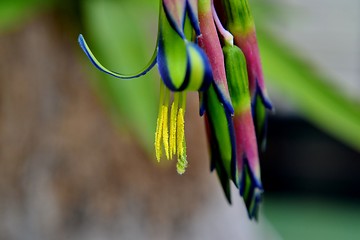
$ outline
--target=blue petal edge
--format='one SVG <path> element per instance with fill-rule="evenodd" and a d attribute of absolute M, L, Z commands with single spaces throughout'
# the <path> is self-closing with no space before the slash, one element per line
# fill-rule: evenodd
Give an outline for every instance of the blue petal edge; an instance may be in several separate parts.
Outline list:
<path fill-rule="evenodd" d="M 197 36 L 199 36 L 201 34 L 200 29 L 199 22 L 196 10 L 191 7 L 191 5 L 188 0 L 186 1 L 187 5 L 187 11 L 192 25 L 194 29 Z"/>
<path fill-rule="evenodd" d="M 163 8 L 167 19 L 171 26 L 181 37 L 181 38 L 185 39 L 185 37 L 183 29 L 184 24 L 185 20 L 186 12 L 186 5 L 187 1 L 184 1 L 184 7 L 183 5 L 184 10 L 184 14 L 182 17 L 182 26 L 178 26 L 177 22 L 174 19 L 171 15 L 171 14 L 168 9 L 164 2 L 162 4 Z"/>
<path fill-rule="evenodd" d="M 114 77 L 119 78 L 125 80 L 137 78 L 141 76 L 146 74 L 148 72 L 154 67 L 157 62 L 157 47 L 155 50 L 151 59 L 144 69 L 142 70 L 138 73 L 131 75 L 122 74 L 114 71 L 109 70 L 102 65 L 96 58 L 91 51 L 86 42 L 82 34 L 80 34 L 78 38 L 78 41 L 80 46 L 89 59 L 93 65 L 101 71 Z"/>
<path fill-rule="evenodd" d="M 256 90 L 254 98 L 255 99 L 257 95 L 260 95 L 261 99 L 263 103 L 266 108 L 272 111 L 274 111 L 273 105 L 272 104 L 270 100 L 266 97 L 258 84 L 257 80 L 256 83 Z"/>
<path fill-rule="evenodd" d="M 261 183 L 260 180 L 256 179 L 249 166 L 248 163 L 246 156 L 244 156 L 243 161 L 243 172 L 240 181 L 239 193 L 244 199 L 245 204 L 248 212 L 249 219 L 253 219 L 257 220 L 259 208 L 259 206 L 262 200 L 263 188 Z M 248 174 L 250 178 L 249 190 L 247 191 L 249 192 L 247 197 L 245 198 L 244 194 L 246 190 L 245 187 L 247 186 L 246 181 L 246 175 Z"/>
<path fill-rule="evenodd" d="M 187 56 L 186 62 L 187 60 L 186 72 L 182 84 L 178 87 L 173 84 L 168 68 L 167 64 L 166 55 L 164 49 L 164 44 L 163 39 L 161 31 L 159 34 L 158 51 L 157 62 L 160 75 L 165 85 L 172 91 L 185 91 L 190 83 L 191 79 L 191 72 L 193 69 L 190 58 L 189 47 L 192 47 L 198 52 L 202 59 L 204 67 L 204 73 L 201 86 L 196 90 L 200 91 L 204 91 L 208 89 L 213 79 L 212 72 L 209 61 L 204 51 L 197 45 L 191 42 L 183 41 L 186 46 Z"/>
<path fill-rule="evenodd" d="M 216 92 L 218 97 L 219 97 L 220 102 L 224 105 L 225 110 L 227 110 L 232 116 L 234 113 L 234 109 L 231 102 L 231 100 L 230 98 L 228 102 L 227 98 L 226 98 L 223 93 L 218 86 L 214 83 L 215 91 Z"/>

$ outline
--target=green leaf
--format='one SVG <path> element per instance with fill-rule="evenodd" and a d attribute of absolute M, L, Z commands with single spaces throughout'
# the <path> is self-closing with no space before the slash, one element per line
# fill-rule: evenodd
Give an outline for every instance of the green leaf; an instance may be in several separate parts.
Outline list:
<path fill-rule="evenodd" d="M 305 117 L 320 128 L 346 143 L 356 149 L 360 151 L 360 106 L 347 98 L 343 95 L 334 87 L 330 85 L 326 77 L 314 68 L 310 61 L 302 59 L 290 48 L 269 33 L 258 27 L 257 29 L 264 71 L 268 84 L 273 85 L 281 91 L 285 99 L 289 99 L 296 104 L 298 108 Z"/>

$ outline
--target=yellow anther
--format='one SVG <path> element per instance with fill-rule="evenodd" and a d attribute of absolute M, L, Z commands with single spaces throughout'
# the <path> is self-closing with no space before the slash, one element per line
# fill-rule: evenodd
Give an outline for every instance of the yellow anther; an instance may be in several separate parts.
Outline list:
<path fill-rule="evenodd" d="M 178 107 L 177 105 L 174 101 L 171 108 L 170 121 L 170 154 L 171 156 L 176 154 L 176 136 L 177 118 Z"/>
<path fill-rule="evenodd" d="M 176 164 L 178 174 L 182 175 L 183 174 L 185 173 L 188 163 L 187 161 L 186 148 L 185 140 L 184 138 L 183 147 L 183 154 L 178 157 L 177 166 Z"/>
<path fill-rule="evenodd" d="M 162 107 L 159 111 L 157 121 L 157 123 L 155 135 L 155 144 L 154 142 L 155 148 L 155 152 L 157 161 L 160 162 L 161 157 L 162 153 L 161 144 L 162 131 L 163 125 L 163 120 Z"/>
<path fill-rule="evenodd" d="M 169 142 L 168 122 L 168 106 L 162 106 L 162 115 L 163 119 L 162 136 L 164 148 L 167 160 L 168 159 L 170 159 Z"/>
<path fill-rule="evenodd" d="M 177 116 L 177 152 L 178 158 L 184 155 L 184 151 L 185 147 L 184 144 L 185 140 L 184 139 L 185 135 L 184 126 L 184 110 L 183 108 L 179 108 Z"/>
<path fill-rule="evenodd" d="M 161 84 L 160 89 L 160 99 L 159 112 L 157 122 L 155 137 L 155 148 L 156 158 L 159 163 L 160 159 L 161 161 L 162 149 L 161 143 L 163 145 L 165 153 L 167 159 L 171 159 L 173 155 L 177 155 L 177 172 L 181 174 L 185 173 L 186 168 L 188 164 L 187 160 L 186 151 L 185 135 L 184 124 L 184 118 L 186 102 L 186 95 L 181 93 L 174 93 L 174 100 L 171 106 L 170 113 L 169 113 L 170 91 Z M 169 121 L 169 114 L 170 116 L 170 124 Z"/>

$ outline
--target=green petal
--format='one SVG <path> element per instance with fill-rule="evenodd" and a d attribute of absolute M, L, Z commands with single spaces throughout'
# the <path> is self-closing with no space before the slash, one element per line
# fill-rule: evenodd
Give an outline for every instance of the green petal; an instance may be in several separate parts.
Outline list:
<path fill-rule="evenodd" d="M 157 60 L 160 74 L 166 86 L 173 91 L 181 91 L 188 90 L 195 91 L 207 89 L 212 79 L 212 75 L 210 65 L 206 56 L 202 49 L 195 44 L 184 39 L 178 33 L 171 25 L 165 14 L 165 10 L 163 8 L 160 17 L 160 29 L 158 47 L 158 55 Z"/>
<path fill-rule="evenodd" d="M 233 125 L 232 119 L 230 113 L 226 111 L 222 104 L 219 100 L 217 94 L 213 85 L 211 85 L 208 90 L 204 92 L 205 116 L 206 116 L 207 132 L 210 145 L 212 165 L 212 169 L 218 165 L 219 165 L 224 169 L 227 175 L 228 179 L 232 179 L 236 186 L 238 184 L 238 177 L 236 171 L 236 164 L 235 141 Z"/>

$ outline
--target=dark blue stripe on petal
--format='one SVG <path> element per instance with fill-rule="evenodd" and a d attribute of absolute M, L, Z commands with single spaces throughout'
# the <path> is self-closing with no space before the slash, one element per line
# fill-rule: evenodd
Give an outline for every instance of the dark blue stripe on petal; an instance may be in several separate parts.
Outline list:
<path fill-rule="evenodd" d="M 197 49 L 198 48 L 204 62 L 205 69 L 204 72 L 204 77 L 203 82 L 199 90 L 202 91 L 206 91 L 209 87 L 210 85 L 213 81 L 213 76 L 211 66 L 207 56 L 203 50 L 198 46 L 196 45 Z"/>
<path fill-rule="evenodd" d="M 172 16 L 168 9 L 164 3 L 164 2 L 162 3 L 166 17 L 172 28 L 179 34 L 181 38 L 185 39 L 185 37 L 183 29 L 184 24 L 185 20 L 185 15 L 186 11 L 184 11 L 184 16 L 182 16 L 182 26 L 178 26 L 177 22 L 176 21 Z M 184 7 L 185 9 L 185 6 Z"/>
<path fill-rule="evenodd" d="M 249 168 L 249 173 L 251 180 L 255 187 L 256 187 L 261 190 L 263 190 L 263 185 L 262 187 L 261 179 L 256 178 L 256 177 L 253 171 L 252 171 L 248 162 L 248 158 L 246 157 L 244 160 L 244 162 L 247 166 L 248 170 Z"/>
<path fill-rule="evenodd" d="M 184 80 L 180 87 L 175 91 L 184 91 L 187 87 L 189 85 L 191 72 L 192 69 L 191 64 L 189 53 L 187 53 L 187 58 L 186 62 L 187 60 L 186 72 Z"/>
<path fill-rule="evenodd" d="M 161 78 L 164 83 L 170 90 L 175 91 L 176 89 L 171 80 L 171 78 L 168 69 L 167 63 L 164 46 L 163 37 L 161 32 L 159 33 L 158 52 L 157 59 L 158 67 Z"/>
<path fill-rule="evenodd" d="M 247 175 L 250 177 L 251 185 L 261 190 L 263 190 L 262 183 L 261 185 L 261 180 L 256 178 L 250 167 L 248 163 L 248 159 L 244 153 L 243 161 L 242 174 L 240 181 L 240 194 L 243 195 L 245 191 L 246 185 L 246 179 Z"/>
<path fill-rule="evenodd" d="M 246 156 L 244 156 L 244 160 L 242 176 L 241 178 L 239 192 L 241 196 L 243 196 L 245 204 L 247 209 L 249 218 L 252 219 L 257 219 L 258 212 L 260 203 L 262 199 L 263 188 L 260 182 L 254 176 L 254 175 L 249 167 Z M 244 196 L 244 192 L 248 192 L 247 196 Z M 250 177 L 250 179 L 247 178 Z M 249 181 L 251 182 L 246 182 Z"/>
<path fill-rule="evenodd" d="M 250 215 L 250 219 L 255 218 L 253 219 L 258 220 L 259 208 L 260 204 L 262 200 L 262 193 L 264 192 L 260 191 L 256 191 L 255 194 L 254 206 L 252 211 Z"/>
<path fill-rule="evenodd" d="M 204 95 L 204 93 L 203 92 L 199 92 L 199 106 L 200 104 L 199 111 L 199 115 L 202 116 L 204 115 L 205 111 Z"/>
<path fill-rule="evenodd" d="M 200 29 L 198 17 L 197 12 L 194 11 L 196 10 L 192 8 L 191 5 L 188 0 L 187 1 L 187 9 L 188 15 L 190 19 L 192 25 L 195 31 L 197 36 L 199 36 L 201 34 Z"/>
<path fill-rule="evenodd" d="M 236 155 L 236 149 L 235 134 L 234 127 L 231 114 L 227 111 L 225 111 L 228 124 L 228 127 L 230 135 L 231 144 L 233 147 L 232 146 L 231 159 L 231 177 L 235 185 L 238 187 L 239 185 L 238 179 L 236 179 L 237 166 Z"/>
<path fill-rule="evenodd" d="M 258 146 L 261 151 L 265 151 L 266 147 L 266 140 L 268 124 L 268 112 L 264 108 L 265 114 L 264 112 L 265 116 L 264 119 L 260 127 L 258 123 L 260 121 L 257 112 L 258 104 L 261 104 L 261 107 L 267 108 L 265 104 L 264 105 L 264 100 L 261 89 L 257 86 L 255 94 L 254 99 L 252 99 L 251 107 L 252 111 L 253 120 L 256 132 Z M 273 109 L 272 105 L 270 109 Z M 260 102 L 259 100 L 260 97 Z"/>
<path fill-rule="evenodd" d="M 266 97 L 265 97 L 263 92 L 262 91 L 262 90 L 258 84 L 258 82 L 256 79 L 256 93 L 254 97 L 254 100 L 258 94 L 260 96 L 263 103 L 266 108 L 270 110 L 273 110 L 273 107 L 271 101 Z"/>
<path fill-rule="evenodd" d="M 220 102 L 224 105 L 225 109 L 231 114 L 234 114 L 234 110 L 231 102 L 227 101 L 221 90 L 220 90 L 216 84 L 214 84 L 215 92 L 216 92 L 218 97 L 219 97 Z"/>

